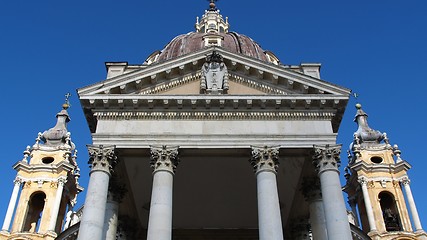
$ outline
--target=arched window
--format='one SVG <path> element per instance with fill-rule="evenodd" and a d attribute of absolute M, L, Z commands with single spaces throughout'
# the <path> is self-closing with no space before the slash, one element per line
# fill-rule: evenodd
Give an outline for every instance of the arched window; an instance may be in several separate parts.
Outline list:
<path fill-rule="evenodd" d="M 384 221 L 386 229 L 386 231 L 402 231 L 399 215 L 398 209 L 397 209 L 394 197 L 391 193 L 384 191 L 379 194 L 380 203 Z"/>
<path fill-rule="evenodd" d="M 37 192 L 31 195 L 27 208 L 27 213 L 25 219 L 23 232 L 37 232 L 40 226 L 40 222 L 44 208 L 46 195 L 44 192 Z"/>

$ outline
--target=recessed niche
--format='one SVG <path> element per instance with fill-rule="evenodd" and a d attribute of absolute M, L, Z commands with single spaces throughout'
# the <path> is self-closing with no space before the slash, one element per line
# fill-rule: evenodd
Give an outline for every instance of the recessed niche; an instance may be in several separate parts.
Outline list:
<path fill-rule="evenodd" d="M 42 162 L 45 164 L 49 164 L 53 162 L 54 160 L 54 158 L 52 157 L 44 157 L 43 159 L 42 157 Z"/>
<path fill-rule="evenodd" d="M 378 164 L 384 161 L 383 160 L 382 158 L 378 156 L 371 157 L 371 162 Z"/>

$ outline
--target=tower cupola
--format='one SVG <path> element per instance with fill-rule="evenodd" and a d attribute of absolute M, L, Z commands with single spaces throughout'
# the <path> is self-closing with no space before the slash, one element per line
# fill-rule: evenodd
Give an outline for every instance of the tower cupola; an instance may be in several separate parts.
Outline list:
<path fill-rule="evenodd" d="M 369 127 L 367 120 L 368 116 L 362 109 L 361 104 L 356 104 L 357 113 L 354 120 L 358 126 L 357 130 L 354 134 L 352 143 L 350 144 L 349 157 L 349 163 L 346 169 L 346 183 L 344 190 L 348 195 L 350 205 L 354 212 L 354 215 L 359 215 L 360 223 L 363 230 L 373 239 L 383 240 L 396 239 L 395 236 L 405 236 L 405 239 L 426 239 L 426 235 L 422 228 L 409 184 L 409 179 L 407 172 L 411 167 L 408 163 L 401 158 L 401 152 L 397 145 L 391 146 L 386 134 Z M 406 203 L 408 202 L 410 212 L 412 216 L 412 222 Z M 356 214 L 356 205 L 360 214 Z"/>
<path fill-rule="evenodd" d="M 15 180 L 15 184 L 12 195 L 0 235 L 0 239 L 19 239 L 54 240 L 64 227 L 66 212 L 72 212 L 75 205 L 77 196 L 83 189 L 79 184 L 80 171 L 77 164 L 77 151 L 74 144 L 71 140 L 71 135 L 67 128 L 67 123 L 71 120 L 67 111 L 69 105 L 68 100 L 69 94 L 67 94 L 66 103 L 62 105 L 62 110 L 56 115 L 57 119 L 56 125 L 43 133 L 39 132 L 35 143 L 32 147 L 28 146 L 24 152 L 24 157 L 12 167 L 18 172 Z"/>

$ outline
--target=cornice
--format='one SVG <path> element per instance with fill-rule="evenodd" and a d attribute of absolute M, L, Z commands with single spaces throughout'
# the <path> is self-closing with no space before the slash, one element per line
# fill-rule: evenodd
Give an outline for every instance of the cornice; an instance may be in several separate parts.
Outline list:
<path fill-rule="evenodd" d="M 72 164 L 62 161 L 56 165 L 52 164 L 41 164 L 33 165 L 20 161 L 13 165 L 13 167 L 16 171 L 33 172 L 54 172 L 58 173 L 62 171 L 70 172 L 71 171 L 75 168 Z"/>
<path fill-rule="evenodd" d="M 407 171 L 412 167 L 409 163 L 405 161 L 399 162 L 395 164 L 369 164 L 363 161 L 359 161 L 349 167 L 355 171 L 362 171 L 367 173 L 378 172 L 395 173 L 395 174 L 403 171 Z"/>
<path fill-rule="evenodd" d="M 319 94 L 303 95 L 305 94 L 281 95 L 131 95 L 109 94 L 107 95 L 101 95 L 81 96 L 80 99 L 84 108 L 93 110 L 91 111 L 114 109 L 153 109 L 157 108 L 170 109 L 174 108 L 177 109 L 187 108 L 194 109 L 199 108 L 209 109 L 213 107 L 217 107 L 221 109 L 239 109 L 237 108 L 253 109 L 257 108 L 262 109 L 278 109 L 284 107 L 290 109 L 331 109 L 328 111 L 335 111 L 336 108 L 341 108 L 348 101 L 348 96 L 325 95 Z"/>
<path fill-rule="evenodd" d="M 274 82 L 279 82 L 279 77 L 283 80 L 288 80 L 291 85 L 295 82 L 302 86 L 307 90 L 310 88 L 319 89 L 320 91 L 330 93 L 336 95 L 348 95 L 350 90 L 310 76 L 297 72 L 291 70 L 283 65 L 278 65 L 266 64 L 265 62 L 237 54 L 229 52 L 221 48 L 215 47 L 210 47 L 200 51 L 179 57 L 179 58 L 156 64 L 114 77 L 77 90 L 80 96 L 95 94 L 107 94 L 111 92 L 111 89 L 118 88 L 124 90 L 128 88 L 128 84 L 132 82 L 139 84 L 145 80 L 152 83 L 157 81 L 157 77 L 161 73 L 168 76 L 172 71 L 178 71 L 182 76 L 185 72 L 199 70 L 201 65 L 207 54 L 213 51 L 217 51 L 223 56 L 226 63 L 230 70 L 238 70 L 246 74 L 255 74 L 261 80 L 267 75 Z"/>

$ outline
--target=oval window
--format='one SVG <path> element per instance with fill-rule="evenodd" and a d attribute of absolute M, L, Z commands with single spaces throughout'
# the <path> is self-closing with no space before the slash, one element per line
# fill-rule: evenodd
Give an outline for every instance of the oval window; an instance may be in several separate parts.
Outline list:
<path fill-rule="evenodd" d="M 383 160 L 381 157 L 375 156 L 370 158 L 371 162 L 378 164 L 382 162 Z"/>
<path fill-rule="evenodd" d="M 45 164 L 49 164 L 53 162 L 54 160 L 54 158 L 52 157 L 44 157 L 43 159 L 42 157 L 42 162 Z"/>

